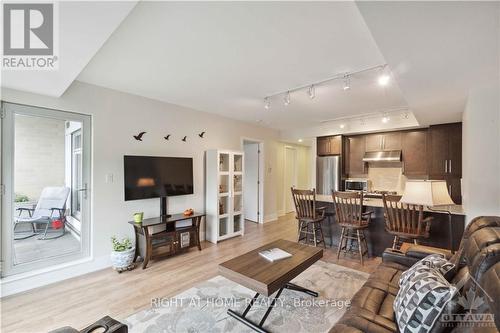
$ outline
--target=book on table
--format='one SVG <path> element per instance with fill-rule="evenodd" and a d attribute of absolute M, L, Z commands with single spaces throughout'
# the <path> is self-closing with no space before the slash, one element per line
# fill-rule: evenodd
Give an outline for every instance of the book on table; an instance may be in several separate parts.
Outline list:
<path fill-rule="evenodd" d="M 292 254 L 278 248 L 274 248 L 270 249 L 259 252 L 259 254 L 267 260 L 272 262 L 292 257 Z"/>

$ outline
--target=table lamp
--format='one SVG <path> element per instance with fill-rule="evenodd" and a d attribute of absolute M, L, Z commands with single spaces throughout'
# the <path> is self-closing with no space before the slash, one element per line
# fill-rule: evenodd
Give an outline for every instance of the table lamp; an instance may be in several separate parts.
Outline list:
<path fill-rule="evenodd" d="M 454 253 L 453 246 L 453 240 L 452 217 L 451 212 L 447 209 L 434 209 L 434 207 L 445 207 L 455 204 L 449 195 L 446 181 L 442 180 L 407 180 L 404 193 L 400 201 L 407 204 L 427 206 L 430 211 L 440 212 L 448 214 L 449 229 L 450 235 L 450 249 L 452 253 Z"/>

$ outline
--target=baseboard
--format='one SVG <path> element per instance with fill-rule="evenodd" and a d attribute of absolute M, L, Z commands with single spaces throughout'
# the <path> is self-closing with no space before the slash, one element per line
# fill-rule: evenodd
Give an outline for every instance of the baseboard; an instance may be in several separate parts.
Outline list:
<path fill-rule="evenodd" d="M 111 267 L 111 264 L 109 256 L 103 256 L 95 259 L 87 258 L 76 260 L 76 261 L 55 266 L 49 269 L 39 270 L 27 273 L 22 273 L 10 276 L 0 279 L 0 298 L 34 289 L 40 287 L 50 285 L 64 280 Z"/>
<path fill-rule="evenodd" d="M 277 220 L 278 217 L 276 213 L 272 213 L 274 214 L 265 215 L 264 218 L 264 223 L 270 222 L 276 220 Z"/>
<path fill-rule="evenodd" d="M 285 210 L 279 210 L 277 214 L 278 214 L 279 217 L 286 215 L 284 211 Z"/>

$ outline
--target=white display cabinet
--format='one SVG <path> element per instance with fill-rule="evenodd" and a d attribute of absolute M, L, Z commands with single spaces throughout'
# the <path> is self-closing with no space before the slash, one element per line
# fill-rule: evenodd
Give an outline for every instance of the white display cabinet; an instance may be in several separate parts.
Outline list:
<path fill-rule="evenodd" d="M 236 236 L 243 235 L 244 231 L 243 200 L 243 186 L 244 158 L 244 153 L 239 151 L 217 150 L 208 150 L 206 153 L 206 239 L 213 243 Z"/>

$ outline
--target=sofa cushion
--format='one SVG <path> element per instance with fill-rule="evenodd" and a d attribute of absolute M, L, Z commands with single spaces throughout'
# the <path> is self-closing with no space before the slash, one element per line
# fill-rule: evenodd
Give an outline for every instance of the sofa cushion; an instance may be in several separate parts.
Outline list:
<path fill-rule="evenodd" d="M 453 286 L 441 275 L 437 269 L 424 265 L 419 265 L 414 270 L 403 282 L 394 302 L 394 306 L 395 316 L 398 327 L 401 332 L 417 332 L 422 333 L 431 331 L 450 301 L 454 298 L 457 293 L 457 289 Z"/>
<path fill-rule="evenodd" d="M 455 265 L 449 262 L 443 255 L 439 254 L 431 254 L 420 260 L 407 270 L 402 273 L 399 282 L 400 287 L 406 284 L 408 280 L 413 278 L 417 273 L 422 271 L 418 269 L 423 266 L 430 268 L 435 269 L 443 276 L 447 277 L 448 272 L 452 271 Z"/>

